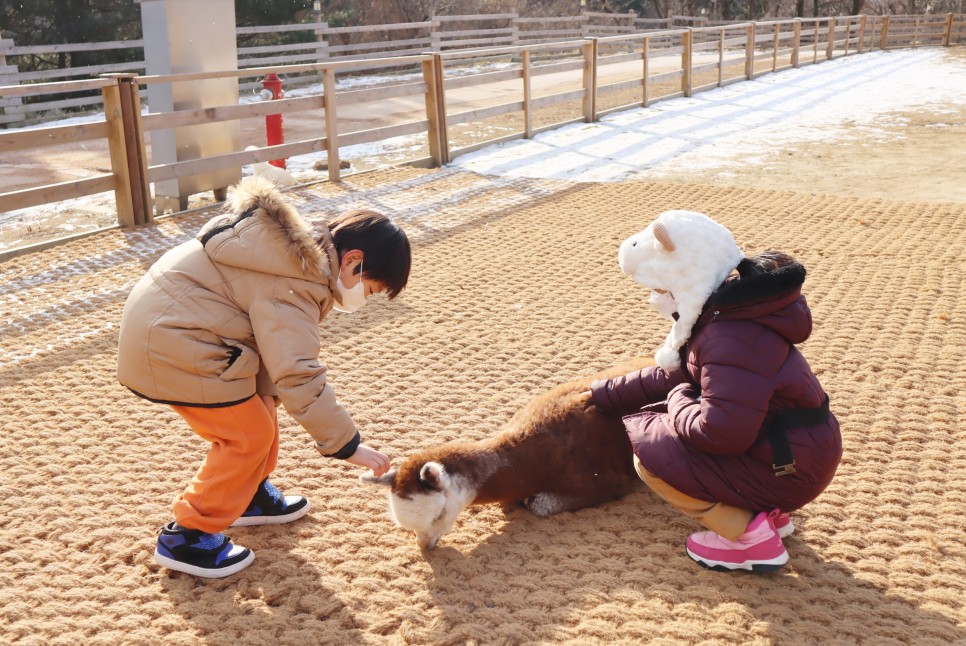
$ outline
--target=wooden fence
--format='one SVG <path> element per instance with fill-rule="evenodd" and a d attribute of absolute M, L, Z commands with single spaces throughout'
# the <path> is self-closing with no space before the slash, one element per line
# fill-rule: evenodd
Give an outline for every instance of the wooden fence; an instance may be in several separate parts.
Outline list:
<path fill-rule="evenodd" d="M 430 21 L 347 27 L 331 27 L 325 22 L 236 28 L 236 37 L 242 40 L 253 36 L 268 37 L 275 34 L 297 34 L 304 42 L 270 44 L 238 48 L 238 68 L 248 68 L 325 62 L 331 60 L 382 58 L 484 46 L 517 45 L 620 34 L 705 23 L 703 18 L 676 17 L 664 20 L 640 19 L 634 14 L 614 14 L 585 12 L 579 15 L 566 17 L 520 17 L 517 13 L 477 15 L 437 16 Z M 40 82 L 53 82 L 108 73 L 144 73 L 146 69 L 141 40 L 17 47 L 13 40 L 0 38 L 0 86 Z M 0 99 L 0 125 L 26 125 L 43 121 L 46 113 L 67 108 L 101 108 L 101 97 L 96 93 L 79 94 L 68 99 L 59 98 L 25 104 L 17 98 Z M 115 51 L 136 49 L 140 58 L 132 62 L 26 72 L 20 72 L 15 63 L 18 58 L 66 53 Z M 315 82 L 313 77 L 294 75 L 289 81 L 290 86 Z M 258 87 L 254 82 L 240 84 L 239 91 L 246 92 Z"/>
<path fill-rule="evenodd" d="M 151 183 L 316 152 L 327 154 L 329 181 L 340 181 L 339 147 L 379 141 L 405 135 L 425 135 L 427 155 L 410 163 L 436 167 L 472 150 L 501 141 L 525 137 L 575 121 L 593 122 L 606 113 L 693 93 L 793 67 L 884 48 L 963 44 L 963 19 L 950 15 L 936 21 L 924 16 L 880 17 L 859 16 L 738 23 L 549 42 L 389 57 L 158 76 L 111 73 L 99 78 L 0 87 L 0 100 L 39 95 L 100 92 L 105 118 L 93 122 L 0 132 L 0 154 L 99 143 L 110 151 L 110 171 L 81 179 L 0 192 L 0 213 L 113 191 L 119 225 L 129 227 L 153 221 Z M 149 165 L 146 142 L 150 131 L 320 109 L 320 136 L 262 148 L 164 164 Z M 142 88 L 150 84 L 197 83 L 219 78 L 258 78 L 273 72 L 289 76 L 306 72 L 322 79 L 322 93 L 255 103 L 142 115 L 140 100 Z M 336 118 L 342 110 L 365 114 L 392 99 L 419 102 L 417 110 L 389 125 L 341 132 Z M 496 119 L 505 123 L 509 116 L 519 117 L 519 126 L 512 132 L 455 148 L 449 143 L 452 129 Z M 417 72 L 418 80 L 336 91 L 336 74 L 361 71 L 372 73 L 386 69 Z M 518 96 L 517 100 L 463 110 L 466 89 L 503 84 Z M 452 74 L 470 63 L 499 58 L 506 61 L 505 69 L 469 74 Z M 564 75 L 573 87 L 561 92 L 541 92 L 541 79 Z M 556 108 L 552 121 L 538 123 L 538 118 L 549 108 Z M 572 118 L 558 118 L 561 107 L 574 106 Z"/>

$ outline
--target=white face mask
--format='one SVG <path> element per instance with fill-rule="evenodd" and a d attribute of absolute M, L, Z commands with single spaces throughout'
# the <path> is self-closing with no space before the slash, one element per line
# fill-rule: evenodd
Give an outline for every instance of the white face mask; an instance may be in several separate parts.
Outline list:
<path fill-rule="evenodd" d="M 362 263 L 360 263 L 359 281 L 353 288 L 346 288 L 342 281 L 340 272 L 337 282 L 337 287 L 342 299 L 341 305 L 336 301 L 333 306 L 334 310 L 344 313 L 352 313 L 358 311 L 368 302 L 365 293 L 365 287 L 362 278 Z"/>
<path fill-rule="evenodd" d="M 669 292 L 660 293 L 656 291 L 652 291 L 651 295 L 648 301 L 665 319 L 673 320 L 673 314 L 678 311 L 678 306 L 671 293 Z"/>

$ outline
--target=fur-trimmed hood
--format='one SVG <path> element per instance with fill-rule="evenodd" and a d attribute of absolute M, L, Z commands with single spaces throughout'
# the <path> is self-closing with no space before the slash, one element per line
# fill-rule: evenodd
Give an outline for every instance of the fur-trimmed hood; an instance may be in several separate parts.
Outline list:
<path fill-rule="evenodd" d="M 737 266 L 738 274 L 730 276 L 712 294 L 705 305 L 695 327 L 696 329 L 713 320 L 752 320 L 780 334 L 788 343 L 797 344 L 807 339 L 812 330 L 812 317 L 801 291 L 806 275 L 805 267 L 788 255 L 777 252 L 766 252 L 745 259 Z"/>
<path fill-rule="evenodd" d="M 118 381 L 142 397 L 166 404 L 196 406 L 222 406 L 238 404 L 254 395 L 277 396 L 289 414 L 313 436 L 320 453 L 333 456 L 356 440 L 357 429 L 326 380 L 326 368 L 319 360 L 321 345 L 320 323 L 332 308 L 337 296 L 338 259 L 328 229 L 323 225 L 313 228 L 271 183 L 256 177 L 244 180 L 232 190 L 227 214 L 214 218 L 197 236 L 169 250 L 155 262 L 132 290 L 124 307 L 118 339 Z"/>
<path fill-rule="evenodd" d="M 210 257 L 220 263 L 286 277 L 299 278 L 315 277 L 319 281 L 334 288 L 333 278 L 338 274 L 338 258 L 325 225 L 314 226 L 304 219 L 272 182 L 256 176 L 244 179 L 231 189 L 227 205 L 228 213 L 211 221 L 199 232 L 198 237 Z M 324 240 L 321 246 L 317 241 L 320 237 Z"/>
<path fill-rule="evenodd" d="M 749 303 L 772 299 L 792 291 L 800 291 L 806 276 L 806 270 L 801 264 L 789 256 L 772 252 L 746 258 L 738 267 L 739 275 L 730 277 L 711 295 L 712 303 L 722 306 L 731 306 L 743 303 Z M 770 266 L 764 266 L 763 258 L 774 258 Z"/>

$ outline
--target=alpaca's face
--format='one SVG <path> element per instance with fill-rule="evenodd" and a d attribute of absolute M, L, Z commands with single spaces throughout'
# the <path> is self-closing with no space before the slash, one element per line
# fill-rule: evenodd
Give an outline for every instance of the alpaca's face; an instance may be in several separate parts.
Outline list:
<path fill-rule="evenodd" d="M 433 549 L 441 538 L 452 526 L 462 506 L 449 513 L 445 492 L 432 491 L 414 494 L 411 498 L 404 498 L 391 491 L 389 495 L 390 514 L 400 527 L 416 533 L 417 543 L 421 549 Z"/>
<path fill-rule="evenodd" d="M 363 482 L 390 486 L 389 499 L 390 512 L 395 522 L 400 526 L 415 533 L 419 547 L 428 550 L 433 549 L 443 535 L 451 529 L 459 513 L 474 498 L 473 490 L 459 477 L 451 477 L 438 462 L 428 462 L 420 465 L 407 464 L 398 472 L 394 469 L 380 478 L 362 477 Z"/>

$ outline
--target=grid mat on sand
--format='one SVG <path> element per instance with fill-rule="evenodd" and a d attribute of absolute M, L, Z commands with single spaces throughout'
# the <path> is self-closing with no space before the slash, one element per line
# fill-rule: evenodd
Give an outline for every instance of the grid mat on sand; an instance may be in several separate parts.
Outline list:
<path fill-rule="evenodd" d="M 368 441 L 398 461 L 417 447 L 493 434 L 530 396 L 556 384 L 653 351 L 666 333 L 666 322 L 644 304 L 648 293 L 618 272 L 617 244 L 667 208 L 705 211 L 730 228 L 748 253 L 777 248 L 795 255 L 809 271 L 805 286 L 817 326 L 803 349 L 828 391 L 843 428 L 845 455 L 836 478 L 821 498 L 794 515 L 797 531 L 786 542 L 792 561 L 782 572 L 763 576 L 705 572 L 684 556 L 684 538 L 697 528 L 641 486 L 622 501 L 546 519 L 494 505 L 468 509 L 434 552 L 421 554 L 412 536 L 391 524 L 383 492 L 358 483 L 359 468 L 319 457 L 305 434 L 283 413 L 280 462 L 273 480 L 283 491 L 308 495 L 315 509 L 292 526 L 238 528 L 228 533 L 258 554 L 253 566 L 229 579 L 205 581 L 159 569 L 151 558 L 157 528 L 169 520 L 171 502 L 190 478 L 207 448 L 171 410 L 139 400 L 115 382 L 117 326 L 126 294 L 161 252 L 195 234 L 211 212 L 161 220 L 156 227 L 104 233 L 0 264 L 0 392 L 3 398 L 0 450 L 0 642 L 24 644 L 745 643 L 966 643 L 966 298 L 964 280 L 966 205 L 868 200 L 750 189 L 671 184 L 590 184 L 484 177 L 457 170 L 390 169 L 291 192 L 301 212 L 320 218 L 362 206 L 392 213 L 413 237 L 415 259 L 409 288 L 392 304 L 381 297 L 356 316 L 331 315 L 322 327 L 328 375 Z"/>

